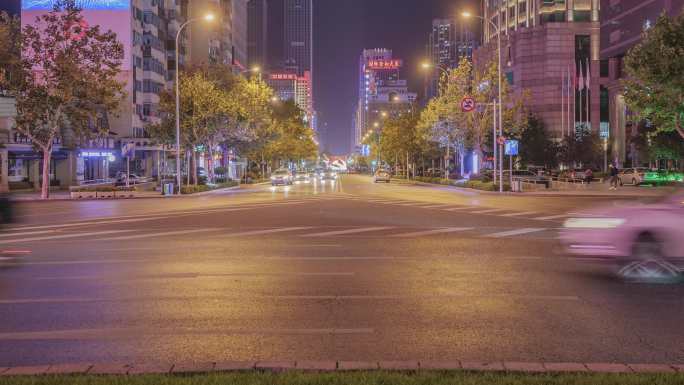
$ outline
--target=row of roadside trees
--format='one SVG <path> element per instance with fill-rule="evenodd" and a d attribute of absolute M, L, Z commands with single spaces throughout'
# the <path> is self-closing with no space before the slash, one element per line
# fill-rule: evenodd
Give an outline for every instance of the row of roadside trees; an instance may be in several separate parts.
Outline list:
<path fill-rule="evenodd" d="M 471 151 L 477 155 L 479 171 L 487 155 L 493 152 L 493 102 L 498 96 L 498 75 L 496 62 L 491 62 L 479 69 L 473 67 L 469 60 L 463 59 L 456 68 L 443 72 L 439 85 L 440 93 L 420 112 L 415 105 L 412 111 L 383 122 L 382 134 L 366 136 L 366 144 L 371 145 L 372 159 L 378 158 L 384 163 L 401 167 L 442 158 L 454 149 L 454 164 L 461 163 L 464 152 Z M 623 82 L 625 96 L 638 134 L 629 140 L 635 152 L 643 154 L 643 160 L 681 159 L 684 155 L 684 65 L 682 59 L 684 48 L 684 15 L 671 18 L 663 14 L 652 28 L 644 32 L 641 42 L 630 50 L 624 61 L 627 77 Z M 522 165 L 534 165 L 555 168 L 562 164 L 568 167 L 583 165 L 597 167 L 603 164 L 604 145 L 597 132 L 582 131 L 563 138 L 552 138 L 541 120 L 530 114 L 526 107 L 529 96 L 524 92 L 512 92 L 507 81 L 501 83 L 503 99 L 503 136 L 520 141 L 520 154 L 518 159 Z M 479 107 L 473 112 L 463 112 L 459 105 L 465 96 L 473 98 Z"/>
<path fill-rule="evenodd" d="M 15 129 L 30 140 L 36 150 L 42 153 L 42 177 L 41 196 L 46 199 L 49 194 L 49 175 L 51 156 L 55 143 L 69 144 L 75 149 L 93 139 L 111 136 L 109 118 L 118 115 L 123 102 L 127 99 L 125 82 L 120 75 L 125 50 L 113 32 L 100 30 L 99 26 L 88 24 L 74 0 L 57 0 L 52 9 L 22 28 L 19 19 L 0 14 L 0 91 L 16 100 Z M 181 150 L 193 161 L 190 169 L 191 183 L 197 183 L 197 153 L 200 148 L 206 149 L 212 162 L 212 151 L 220 145 L 227 146 L 253 158 L 275 163 L 317 157 L 317 148 L 313 134 L 304 121 L 302 112 L 291 102 L 274 102 L 272 90 L 262 81 L 234 75 L 228 66 L 190 68 L 181 73 Z M 149 125 L 146 130 L 160 146 L 175 147 L 175 104 L 174 93 L 163 91 L 159 108 L 161 123 Z M 214 168 L 210 163 L 208 172 L 213 174 Z"/>

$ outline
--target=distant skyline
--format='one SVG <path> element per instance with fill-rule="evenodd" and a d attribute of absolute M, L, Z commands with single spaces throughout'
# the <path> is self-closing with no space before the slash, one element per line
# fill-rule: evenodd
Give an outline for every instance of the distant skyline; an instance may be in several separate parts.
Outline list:
<path fill-rule="evenodd" d="M 358 91 L 357 82 L 359 56 L 364 48 L 392 48 L 394 57 L 403 59 L 404 65 L 401 71 L 401 77 L 407 79 L 411 90 L 423 95 L 424 75 L 419 66 L 426 57 L 426 47 L 434 18 L 455 18 L 460 10 L 467 9 L 478 14 L 480 1 L 476 0 L 328 0 L 315 0 L 314 5 L 314 67 L 316 74 L 314 89 L 316 108 L 319 114 L 319 127 L 327 127 L 324 148 L 335 154 L 349 153 L 352 133 L 352 118 Z M 477 27 L 480 23 L 467 21 Z"/>

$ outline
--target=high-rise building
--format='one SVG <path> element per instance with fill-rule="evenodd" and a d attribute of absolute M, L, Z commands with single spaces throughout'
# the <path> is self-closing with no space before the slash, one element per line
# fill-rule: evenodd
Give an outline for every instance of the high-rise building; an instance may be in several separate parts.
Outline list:
<path fill-rule="evenodd" d="M 385 119 L 410 110 L 417 97 L 415 93 L 409 92 L 406 80 L 400 79 L 400 69 L 403 65 L 402 60 L 394 58 L 390 49 L 367 49 L 362 52 L 359 61 L 359 97 L 355 115 L 353 140 L 354 146 L 358 147 L 361 143 L 363 136 L 375 126 L 381 123 Z"/>
<path fill-rule="evenodd" d="M 428 76 L 427 99 L 437 96 L 439 80 L 444 70 L 456 68 L 462 57 L 472 60 L 473 51 L 478 44 L 471 26 L 466 23 L 458 22 L 453 19 L 435 19 L 434 18 L 427 48 L 427 55 L 431 62 L 433 70 Z"/>
<path fill-rule="evenodd" d="M 635 121 L 625 103 L 621 81 L 625 77 L 623 59 L 629 49 L 641 41 L 642 32 L 654 25 L 660 15 L 664 13 L 671 17 L 681 14 L 684 10 L 684 0 L 656 0 L 647 2 L 642 0 L 629 0 L 611 1 L 601 0 L 601 33 L 600 68 L 601 76 L 606 76 L 608 81 L 605 87 L 601 86 L 601 129 L 607 134 L 612 145 L 613 153 L 611 158 L 621 164 L 627 163 L 633 166 L 641 166 L 647 159 L 639 159 L 639 154 L 635 146 L 631 143 L 631 139 L 638 134 L 637 127 L 639 122 Z"/>
<path fill-rule="evenodd" d="M 249 0 L 248 5 L 248 63 L 250 68 L 257 65 L 265 69 L 268 65 L 268 4 L 267 0 Z"/>
<path fill-rule="evenodd" d="M 581 128 L 597 131 L 601 120 L 599 90 L 606 80 L 599 74 L 599 0 L 483 0 L 484 22 L 484 46 L 475 51 L 474 60 L 476 67 L 497 58 L 497 29 L 501 30 L 502 69 L 508 82 L 517 93 L 527 89 L 531 94 L 527 105 L 545 124 L 550 134 L 559 139 L 565 136 L 572 135 Z"/>
<path fill-rule="evenodd" d="M 299 76 L 303 76 L 307 70 L 313 76 L 313 0 L 284 0 L 284 63 L 286 69 L 296 72 Z"/>
<path fill-rule="evenodd" d="M 209 12 L 215 14 L 215 19 L 209 26 L 205 23 L 194 23 L 188 26 L 188 43 L 186 47 L 189 62 L 195 65 L 206 64 L 215 64 L 234 65 L 238 69 L 245 69 L 247 65 L 247 0 L 183 0 L 188 10 L 188 18 L 200 18 Z"/>

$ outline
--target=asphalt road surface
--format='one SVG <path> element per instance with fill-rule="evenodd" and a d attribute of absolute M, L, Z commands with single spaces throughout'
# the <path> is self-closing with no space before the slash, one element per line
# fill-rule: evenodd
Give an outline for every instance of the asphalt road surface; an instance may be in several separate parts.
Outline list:
<path fill-rule="evenodd" d="M 0 233 L 0 249 L 17 259 L 0 261 L 0 365 L 120 362 L 210 362 L 234 360 L 475 360 L 663 363 L 684 361 L 684 286 L 629 284 L 613 279 L 609 269 L 559 254 L 555 236 L 564 219 L 595 204 L 627 204 L 631 201 L 596 198 L 499 196 L 446 188 L 372 183 L 369 177 L 345 176 L 340 181 L 273 188 L 266 186 L 194 197 L 121 201 L 39 202 L 21 204 L 20 222 Z"/>

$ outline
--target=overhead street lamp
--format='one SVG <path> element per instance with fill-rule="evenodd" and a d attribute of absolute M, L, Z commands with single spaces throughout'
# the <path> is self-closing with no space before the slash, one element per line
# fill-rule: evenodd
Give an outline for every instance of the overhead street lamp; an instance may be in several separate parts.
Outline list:
<path fill-rule="evenodd" d="M 176 119 L 176 180 L 178 187 L 178 194 L 181 195 L 182 177 L 181 179 L 180 146 L 180 93 L 179 74 L 180 70 L 179 61 L 179 53 L 180 37 L 184 28 L 191 23 L 199 20 L 203 20 L 207 22 L 212 22 L 216 17 L 210 13 L 200 18 L 194 18 L 188 20 L 180 26 L 176 34 L 175 47 L 175 79 L 176 85 L 175 89 Z M 189 169 L 187 173 L 191 173 Z"/>
<path fill-rule="evenodd" d="M 502 104 L 503 106 L 502 93 L 502 73 L 501 50 L 501 31 L 499 26 L 490 20 L 478 15 L 474 15 L 469 12 L 462 12 L 461 15 L 465 18 L 477 18 L 489 23 L 494 29 L 497 35 L 497 41 L 498 63 L 497 67 L 498 71 L 498 90 L 499 114 L 498 118 L 499 122 L 499 136 L 503 136 Z M 503 156 L 499 156 L 499 177 L 500 175 L 499 184 L 499 191 L 503 192 L 503 175 L 502 171 L 503 163 Z M 496 172 L 497 152 L 497 142 L 495 137 L 494 139 L 494 161 L 495 165 L 494 172 Z M 497 15 L 497 22 L 500 22 L 500 15 Z"/>

